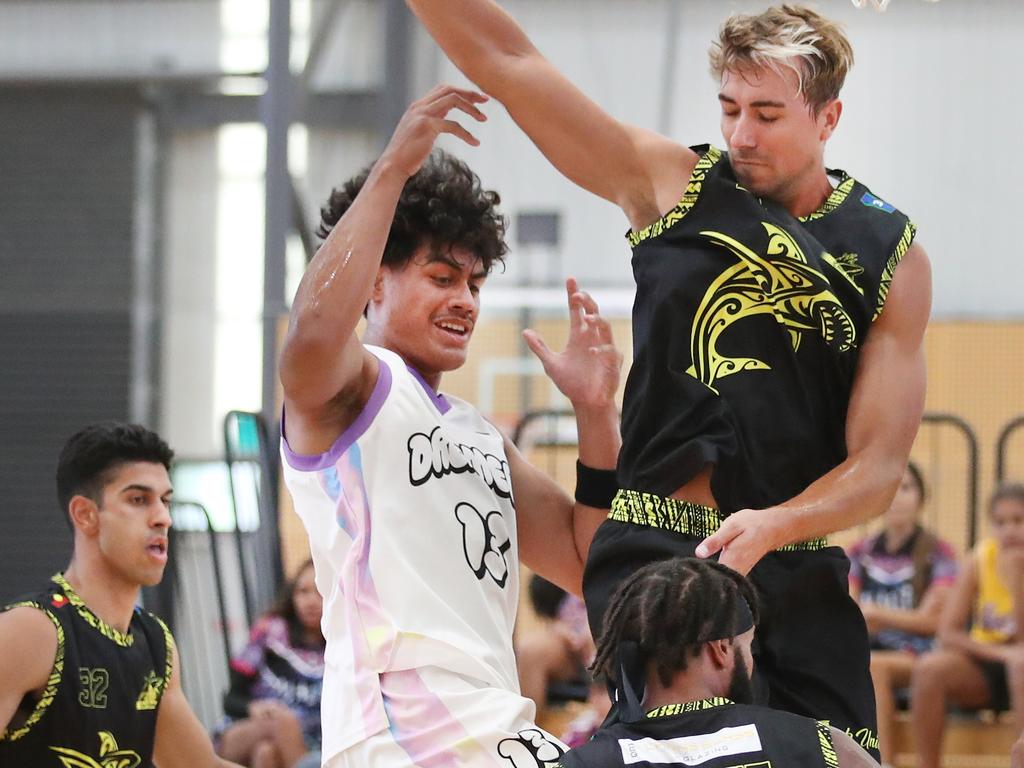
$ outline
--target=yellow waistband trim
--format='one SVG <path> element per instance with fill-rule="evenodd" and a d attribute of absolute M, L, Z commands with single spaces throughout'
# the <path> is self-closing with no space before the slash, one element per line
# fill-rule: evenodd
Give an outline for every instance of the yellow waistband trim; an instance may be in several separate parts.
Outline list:
<path fill-rule="evenodd" d="M 613 500 L 609 514 L 609 519 L 632 524 L 658 528 L 699 538 L 710 536 L 720 528 L 722 519 L 720 512 L 715 508 L 687 501 L 626 489 L 620 489 Z M 828 546 L 827 538 L 822 537 L 781 547 L 776 551 L 810 551 L 823 549 Z"/>

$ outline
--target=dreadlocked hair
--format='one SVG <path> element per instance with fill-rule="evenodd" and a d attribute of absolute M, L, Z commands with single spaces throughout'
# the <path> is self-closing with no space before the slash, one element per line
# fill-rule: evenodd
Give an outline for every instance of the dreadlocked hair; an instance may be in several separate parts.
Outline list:
<path fill-rule="evenodd" d="M 479 178 L 464 162 L 441 150 L 435 150 L 422 166 L 406 183 L 398 202 L 382 258 L 383 265 L 399 268 L 409 261 L 420 246 L 427 245 L 434 254 L 457 248 L 465 249 L 478 259 L 484 270 L 489 274 L 495 262 L 503 262 L 508 249 L 505 239 L 507 221 L 496 209 L 501 200 L 497 192 L 483 189 Z M 321 209 L 321 219 L 316 234 L 322 239 L 326 239 L 336 224 L 350 207 L 369 176 L 372 165 L 332 192 L 327 202 Z"/>
<path fill-rule="evenodd" d="M 590 669 L 593 674 L 617 681 L 616 652 L 622 642 L 634 641 L 649 670 L 652 663 L 663 686 L 669 686 L 675 673 L 686 670 L 689 660 L 699 654 L 702 645 L 711 639 L 735 636 L 738 600 L 746 600 L 756 625 L 758 619 L 757 596 L 750 583 L 744 576 L 714 561 L 691 558 L 674 558 L 648 564 L 637 571 L 616 590 L 605 614 L 603 631 L 597 645 L 596 657 Z"/>

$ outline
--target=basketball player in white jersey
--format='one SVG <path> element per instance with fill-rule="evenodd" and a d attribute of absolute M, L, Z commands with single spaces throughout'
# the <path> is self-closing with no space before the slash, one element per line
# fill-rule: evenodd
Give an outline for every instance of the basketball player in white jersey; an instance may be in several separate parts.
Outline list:
<path fill-rule="evenodd" d="M 449 133 L 474 146 L 479 142 L 448 114 L 454 110 L 482 122 L 480 93 L 444 86 L 410 106 L 380 158 L 370 169 L 335 191 L 323 211 L 323 243 L 297 290 L 281 364 L 285 401 L 282 446 L 286 481 L 309 534 L 318 587 L 323 595 L 327 663 L 322 710 L 324 766 L 530 768 L 558 758 L 564 747 L 533 724 L 535 704 L 520 695 L 511 639 L 518 601 L 519 561 L 579 595 L 587 547 L 615 492 L 613 472 L 620 442 L 615 402 L 621 359 L 594 301 L 567 280 L 571 325 L 566 350 L 556 354 L 533 332 L 524 333 L 529 345 L 576 411 L 580 446 L 580 473 L 574 503 L 469 404 L 438 392 L 442 374 L 463 365 L 480 306 L 480 291 L 492 266 L 506 254 L 504 218 L 494 208 L 499 201 L 462 162 L 432 148 L 438 134 Z M 367 321 L 362 341 L 354 333 L 363 313 Z"/>

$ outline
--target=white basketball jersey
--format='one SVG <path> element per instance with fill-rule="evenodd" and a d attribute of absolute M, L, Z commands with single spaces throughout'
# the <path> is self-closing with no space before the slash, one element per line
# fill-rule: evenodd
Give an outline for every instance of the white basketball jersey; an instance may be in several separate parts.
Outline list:
<path fill-rule="evenodd" d="M 403 680 L 403 710 L 430 724 L 451 720 L 457 733 L 461 708 L 468 714 L 474 707 L 473 696 L 464 696 L 465 680 L 476 681 L 484 699 L 506 695 L 521 703 L 511 639 L 518 605 L 518 548 L 510 475 L 501 435 L 469 403 L 437 394 L 392 351 L 367 346 L 380 361 L 380 375 L 365 409 L 325 455 L 297 456 L 282 438 L 284 477 L 309 535 L 318 588 L 324 597 L 323 631 L 328 641 L 322 707 L 324 760 L 386 727 L 417 730 L 416 723 L 396 723 L 380 679 Z M 446 698 L 446 674 L 459 694 Z M 410 708 L 409 697 L 422 701 Z"/>

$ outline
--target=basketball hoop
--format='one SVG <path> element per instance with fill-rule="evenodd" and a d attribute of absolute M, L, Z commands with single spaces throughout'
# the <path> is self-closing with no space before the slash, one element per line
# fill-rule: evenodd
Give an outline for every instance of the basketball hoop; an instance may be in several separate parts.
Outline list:
<path fill-rule="evenodd" d="M 890 3 L 890 0 L 851 0 L 854 6 L 859 9 L 862 9 L 870 4 L 877 12 L 884 12 Z M 927 2 L 938 2 L 938 0 L 924 0 Z"/>

